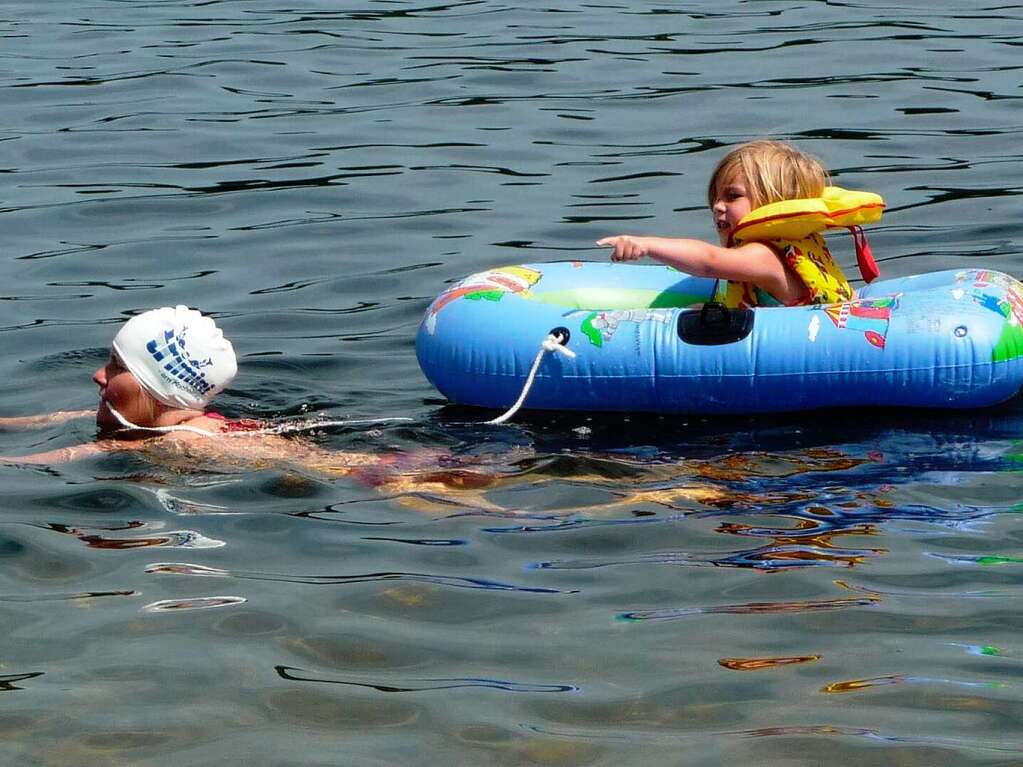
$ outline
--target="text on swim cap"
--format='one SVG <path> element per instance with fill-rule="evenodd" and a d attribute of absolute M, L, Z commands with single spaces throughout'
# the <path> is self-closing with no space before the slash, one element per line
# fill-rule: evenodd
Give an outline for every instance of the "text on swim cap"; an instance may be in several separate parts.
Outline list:
<path fill-rule="evenodd" d="M 205 395 L 215 388 L 206 379 L 200 368 L 212 365 L 212 359 L 196 360 L 187 356 L 186 343 L 187 326 L 177 336 L 172 328 L 163 332 L 162 346 L 160 339 L 151 340 L 146 345 L 146 349 L 162 368 L 161 377 L 175 385 L 188 387 L 201 395 Z"/>

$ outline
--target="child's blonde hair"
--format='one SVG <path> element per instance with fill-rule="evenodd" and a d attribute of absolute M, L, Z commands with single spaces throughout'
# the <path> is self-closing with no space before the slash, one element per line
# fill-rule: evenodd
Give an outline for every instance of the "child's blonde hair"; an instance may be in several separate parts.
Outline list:
<path fill-rule="evenodd" d="M 743 144 L 733 149 L 719 162 L 710 179 L 708 190 L 708 203 L 712 208 L 723 186 L 738 172 L 744 180 L 752 208 L 783 200 L 819 197 L 829 182 L 829 176 L 821 161 L 784 141 L 761 139 Z"/>

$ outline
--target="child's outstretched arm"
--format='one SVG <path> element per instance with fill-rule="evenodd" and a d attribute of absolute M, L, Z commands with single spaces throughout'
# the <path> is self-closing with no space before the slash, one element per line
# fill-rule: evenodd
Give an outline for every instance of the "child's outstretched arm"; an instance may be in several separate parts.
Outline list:
<path fill-rule="evenodd" d="M 598 240 L 597 245 L 614 248 L 610 260 L 620 262 L 637 260 L 643 257 L 649 257 L 695 276 L 752 281 L 763 278 L 773 272 L 783 270 L 781 262 L 771 249 L 764 245 L 757 243 L 732 248 L 718 246 L 702 240 L 645 236 L 619 235 Z"/>
<path fill-rule="evenodd" d="M 65 422 L 73 419 L 94 416 L 96 411 L 92 410 L 68 411 L 58 411 L 53 413 L 13 417 L 0 417 L 0 428 L 36 428 Z"/>
<path fill-rule="evenodd" d="M 649 257 L 694 276 L 716 278 L 752 283 L 764 289 L 784 303 L 800 298 L 806 289 L 793 272 L 787 269 L 779 256 L 768 245 L 753 242 L 736 247 L 721 247 L 702 240 L 624 235 L 619 235 L 598 240 L 596 245 L 613 248 L 611 259 L 615 261 L 629 261 Z"/>

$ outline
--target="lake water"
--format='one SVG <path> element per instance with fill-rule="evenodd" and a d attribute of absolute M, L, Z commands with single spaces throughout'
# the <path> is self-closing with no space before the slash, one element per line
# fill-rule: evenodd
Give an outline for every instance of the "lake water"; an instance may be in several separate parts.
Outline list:
<path fill-rule="evenodd" d="M 412 339 L 426 304 L 451 281 L 497 264 L 604 256 L 593 240 L 622 231 L 714 236 L 703 203 L 707 175 L 728 146 L 761 135 L 789 139 L 824 158 L 839 185 L 882 192 L 890 207 L 870 239 L 886 276 L 978 265 L 1022 275 L 1023 10 L 1011 4 L 772 1 L 515 4 L 486 0 L 441 3 L 236 0 L 6 0 L 0 4 L 0 340 L 0 416 L 95 405 L 90 379 L 120 322 L 137 311 L 180 302 L 214 313 L 239 352 L 241 373 L 217 405 L 228 414 L 269 418 L 412 419 L 332 427 L 314 438 L 327 447 L 376 451 L 440 449 L 492 464 L 508 476 L 499 487 L 444 494 L 383 494 L 357 482 L 268 467 L 257 470 L 183 465 L 151 456 L 110 455 L 50 469 L 0 466 L 0 762 L 23 765 L 661 765 L 1023 765 L 1023 527 L 1023 406 L 1015 402 L 985 413 L 866 412 L 746 419 L 602 417 L 529 414 L 502 428 L 481 426 L 485 414 L 449 408 L 418 371 Z M 31 432 L 0 431 L 0 454 L 18 454 L 91 440 L 89 421 Z M 834 238 L 836 256 L 851 265 L 849 238 Z"/>

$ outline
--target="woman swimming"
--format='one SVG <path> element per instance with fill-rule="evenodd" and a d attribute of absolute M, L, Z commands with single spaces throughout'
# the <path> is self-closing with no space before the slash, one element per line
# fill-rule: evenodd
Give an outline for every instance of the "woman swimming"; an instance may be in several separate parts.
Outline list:
<path fill-rule="evenodd" d="M 442 500 L 441 510 L 454 505 L 485 511 L 508 511 L 485 498 L 485 491 L 505 482 L 524 482 L 531 486 L 558 478 L 544 472 L 532 451 L 509 450 L 500 463 L 457 457 L 442 449 L 423 448 L 407 452 L 367 453 L 327 449 L 295 435 L 283 436 L 284 427 L 255 419 L 229 419 L 209 408 L 210 401 L 230 384 L 238 371 L 234 349 L 212 319 L 182 305 L 151 310 L 130 319 L 114 337 L 107 362 L 92 374 L 100 395 L 96 410 L 59 411 L 42 415 L 0 418 L 0 428 L 43 427 L 94 414 L 99 433 L 96 441 L 27 455 L 0 458 L 3 464 L 55 465 L 110 452 L 136 451 L 197 466 L 236 466 L 248 469 L 281 468 L 332 477 L 345 476 L 381 492 L 403 497 L 407 503 L 428 511 L 432 500 Z M 708 488 L 687 485 L 682 495 L 690 499 L 707 499 Z M 608 478 L 597 473 L 571 476 L 573 482 L 604 483 Z M 641 497 L 626 491 L 613 506 L 631 504 Z"/>
<path fill-rule="evenodd" d="M 130 319 L 113 338 L 108 361 L 91 376 L 99 389 L 99 402 L 95 411 L 65 411 L 25 417 L 0 418 L 0 427 L 40 427 L 94 414 L 100 437 L 94 442 L 21 456 L 0 457 L 2 464 L 57 464 L 107 452 L 162 449 L 203 458 L 248 465 L 284 462 L 335 474 L 348 473 L 359 467 L 396 464 L 395 457 L 325 450 L 302 440 L 284 438 L 266 423 L 249 419 L 231 420 L 208 408 L 209 402 L 233 380 L 238 370 L 234 349 L 211 318 L 181 305 L 151 310 Z"/>

